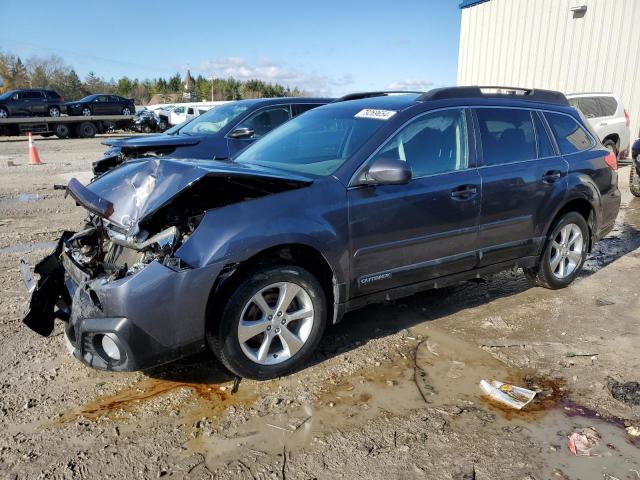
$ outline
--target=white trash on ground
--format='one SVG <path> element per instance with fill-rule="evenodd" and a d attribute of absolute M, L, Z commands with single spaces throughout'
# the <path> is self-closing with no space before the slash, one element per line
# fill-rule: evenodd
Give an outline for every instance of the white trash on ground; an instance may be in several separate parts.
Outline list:
<path fill-rule="evenodd" d="M 489 382 L 486 380 L 481 380 L 480 387 L 484 393 L 494 400 L 515 409 L 520 410 L 530 403 L 534 398 L 537 392 L 512 385 L 495 380 Z"/>

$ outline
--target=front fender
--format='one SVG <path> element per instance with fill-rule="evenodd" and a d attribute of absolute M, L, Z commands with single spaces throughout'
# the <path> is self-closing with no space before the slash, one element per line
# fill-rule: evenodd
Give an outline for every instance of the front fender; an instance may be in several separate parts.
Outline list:
<path fill-rule="evenodd" d="M 348 270 L 348 235 L 346 189 L 336 179 L 322 179 L 306 187 L 267 196 L 208 211 L 190 238 L 181 246 L 176 255 L 193 267 L 223 262 L 229 264 L 240 263 L 265 250 L 284 244 L 302 244 L 318 250 L 330 265 L 338 282 L 345 282 Z"/>

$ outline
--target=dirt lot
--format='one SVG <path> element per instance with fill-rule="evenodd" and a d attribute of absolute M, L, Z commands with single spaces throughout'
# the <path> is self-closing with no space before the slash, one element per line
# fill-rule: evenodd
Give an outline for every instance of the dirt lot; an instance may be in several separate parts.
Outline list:
<path fill-rule="evenodd" d="M 67 354 L 59 325 L 51 338 L 41 338 L 20 324 L 25 295 L 17 264 L 22 255 L 33 264 L 64 229 L 76 229 L 84 214 L 52 184 L 65 183 L 73 176 L 88 180 L 90 164 L 104 151 L 98 139 L 74 140 L 36 139 L 44 166 L 27 166 L 25 138 L 0 139 L 0 478 L 115 478 L 119 479 L 174 478 L 302 478 L 573 479 L 640 479 L 640 437 L 636 442 L 624 427 L 640 426 L 640 407 L 614 399 L 609 391 L 613 381 L 640 381 L 640 299 L 637 292 L 640 267 L 640 200 L 631 198 L 627 187 L 628 167 L 620 170 L 623 205 L 615 231 L 596 247 L 581 278 L 570 288 L 555 292 L 529 286 L 521 272 L 508 272 L 479 281 L 417 295 L 401 301 L 369 307 L 346 317 L 341 324 L 331 328 L 309 367 L 286 378 L 265 382 L 241 381 L 237 393 L 231 394 L 233 379 L 207 354 L 148 372 L 115 374 L 89 370 Z M 481 397 L 478 383 L 482 378 L 508 380 L 540 391 L 534 403 L 522 412 L 504 411 Z M 597 457 L 574 457 L 567 448 L 567 435 L 592 425 L 602 437 Z"/>

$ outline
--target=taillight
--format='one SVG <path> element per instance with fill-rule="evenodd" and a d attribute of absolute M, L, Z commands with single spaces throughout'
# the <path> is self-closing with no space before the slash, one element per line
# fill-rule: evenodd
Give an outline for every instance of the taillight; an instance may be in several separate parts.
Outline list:
<path fill-rule="evenodd" d="M 64 102 L 65 100 L 63 96 L 60 97 L 60 102 Z"/>
<path fill-rule="evenodd" d="M 625 110 L 624 112 L 626 121 L 626 126 L 629 127 L 630 125 L 630 117 L 629 113 Z"/>
<path fill-rule="evenodd" d="M 617 160 L 615 153 L 610 151 L 606 156 L 605 158 L 605 162 L 612 170 L 617 171 L 618 167 Z"/>

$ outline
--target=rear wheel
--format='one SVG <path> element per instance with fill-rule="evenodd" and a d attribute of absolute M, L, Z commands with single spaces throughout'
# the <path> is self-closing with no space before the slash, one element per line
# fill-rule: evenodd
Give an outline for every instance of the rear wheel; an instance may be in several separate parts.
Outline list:
<path fill-rule="evenodd" d="M 58 138 L 63 139 L 69 137 L 70 133 L 70 129 L 68 125 L 64 124 L 57 124 L 54 128 L 54 133 Z"/>
<path fill-rule="evenodd" d="M 48 116 L 51 117 L 60 117 L 61 115 L 61 111 L 59 107 L 55 106 L 50 106 L 48 109 Z"/>
<path fill-rule="evenodd" d="M 94 137 L 97 131 L 95 125 L 91 122 L 82 122 L 76 127 L 79 138 L 90 138 Z"/>
<path fill-rule="evenodd" d="M 616 156 L 617 159 L 618 155 L 618 148 L 616 142 L 610 139 L 603 141 L 603 146 L 607 148 L 610 151 Z"/>
<path fill-rule="evenodd" d="M 638 173 L 636 169 L 635 162 L 633 162 L 630 169 L 630 190 L 632 194 L 636 197 L 640 197 L 640 179 Z"/>
<path fill-rule="evenodd" d="M 213 352 L 229 370 L 239 376 L 262 380 L 280 376 L 298 368 L 309 358 L 319 342 L 325 329 L 327 309 L 325 293 L 319 281 L 308 271 L 298 266 L 280 265 L 254 270 L 234 288 L 224 307 L 219 321 L 208 334 L 209 345 Z"/>
<path fill-rule="evenodd" d="M 540 286 L 551 289 L 561 289 L 572 283 L 579 274 L 586 260 L 590 238 L 589 228 L 583 216 L 576 212 L 569 212 L 560 218 L 553 226 L 546 242 L 545 249 L 536 267 L 525 269 L 526 276 Z"/>
<path fill-rule="evenodd" d="M 122 110 L 122 115 L 131 115 L 131 109 L 127 107 L 124 107 Z"/>

